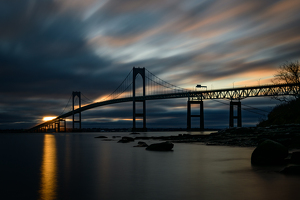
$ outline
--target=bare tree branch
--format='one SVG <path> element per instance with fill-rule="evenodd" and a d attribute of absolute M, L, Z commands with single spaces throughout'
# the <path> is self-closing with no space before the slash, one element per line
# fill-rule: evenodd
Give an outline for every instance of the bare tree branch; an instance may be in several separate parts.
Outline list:
<path fill-rule="evenodd" d="M 274 79 L 271 81 L 275 84 L 285 83 L 286 84 L 296 83 L 300 83 L 300 63 L 297 61 L 293 62 L 287 62 L 280 66 L 278 72 L 277 70 L 277 74 L 274 75 Z M 287 97 L 283 97 L 275 96 L 272 98 L 283 102 L 289 102 L 291 99 Z M 300 96 L 296 95 L 295 94 L 294 99 L 300 98 L 298 97 Z"/>

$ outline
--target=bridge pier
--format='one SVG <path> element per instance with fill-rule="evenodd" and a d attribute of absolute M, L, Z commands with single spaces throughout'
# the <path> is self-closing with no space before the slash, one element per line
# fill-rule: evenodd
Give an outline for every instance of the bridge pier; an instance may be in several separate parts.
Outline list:
<path fill-rule="evenodd" d="M 60 132 L 60 123 L 61 122 L 57 121 L 55 123 L 55 132 Z"/>
<path fill-rule="evenodd" d="M 59 120 L 55 122 L 55 132 L 66 132 L 66 120 L 64 119 L 59 119 Z M 63 122 L 63 124 L 60 123 Z M 63 130 L 64 131 L 61 130 L 62 128 Z"/>
<path fill-rule="evenodd" d="M 202 98 L 199 102 L 199 99 L 198 101 L 194 101 L 189 99 L 187 103 L 187 130 L 191 130 L 192 129 L 191 125 L 192 117 L 196 117 L 200 118 L 200 130 L 204 130 L 204 111 Z M 200 111 L 199 109 L 199 115 L 193 115 L 191 114 L 191 110 L 192 104 L 199 104 Z"/>
<path fill-rule="evenodd" d="M 136 83 L 135 85 L 137 75 L 140 74 L 143 80 L 143 97 L 144 99 L 146 94 L 145 89 L 145 68 L 135 68 L 134 66 L 133 71 L 133 126 L 132 131 L 147 131 L 146 124 L 146 100 L 137 100 L 135 95 Z M 136 118 L 138 117 L 142 117 L 143 121 L 143 127 L 141 128 L 137 128 L 136 125 Z M 143 106 L 142 113 L 137 113 L 136 108 L 136 102 L 142 102 Z"/>
<path fill-rule="evenodd" d="M 72 118 L 73 119 L 72 122 L 72 130 L 75 130 L 75 124 L 79 124 L 79 128 L 77 129 L 81 130 L 81 112 L 78 113 L 78 120 L 75 119 L 75 112 L 74 114 L 75 106 L 75 97 L 77 96 L 79 100 L 79 101 L 78 105 L 80 109 L 81 107 L 81 92 L 73 91 L 72 94 L 72 109 L 73 113 Z"/>
<path fill-rule="evenodd" d="M 234 119 L 237 119 L 237 127 L 242 127 L 242 123 L 241 110 L 241 103 L 240 101 L 236 102 L 231 101 L 230 104 L 230 110 L 229 123 L 229 127 L 234 127 Z M 238 115 L 235 115 L 235 106 L 237 110 L 236 114 Z"/>

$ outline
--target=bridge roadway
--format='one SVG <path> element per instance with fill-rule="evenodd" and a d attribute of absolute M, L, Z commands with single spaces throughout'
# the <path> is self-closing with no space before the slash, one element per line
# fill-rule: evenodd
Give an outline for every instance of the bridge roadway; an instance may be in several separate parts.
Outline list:
<path fill-rule="evenodd" d="M 300 82 L 295 84 L 283 84 L 267 85 L 247 87 L 243 87 L 223 89 L 210 90 L 194 91 L 182 92 L 163 94 L 152 95 L 142 96 L 136 96 L 135 99 L 136 101 L 147 100 L 172 99 L 170 98 L 183 98 L 187 97 L 191 101 L 200 101 L 206 99 L 218 99 L 241 100 L 250 97 L 276 96 L 289 95 L 295 95 L 299 94 Z M 61 115 L 54 119 L 43 123 L 33 127 L 28 131 L 31 131 L 54 123 L 60 119 L 63 119 L 78 113 L 97 107 L 113 104 L 133 101 L 133 97 L 125 97 L 127 98 L 122 98 L 93 103 L 84 106 L 73 111 L 71 111 Z"/>

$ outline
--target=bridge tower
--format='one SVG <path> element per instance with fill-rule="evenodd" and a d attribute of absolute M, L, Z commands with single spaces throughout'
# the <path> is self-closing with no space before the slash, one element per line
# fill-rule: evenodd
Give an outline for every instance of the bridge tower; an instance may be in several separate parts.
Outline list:
<path fill-rule="evenodd" d="M 237 127 L 242 127 L 242 123 L 241 110 L 241 103 L 240 101 L 236 102 L 233 102 L 231 99 L 230 106 L 230 110 L 229 123 L 229 127 L 234 127 L 234 119 L 237 119 Z M 236 114 L 235 116 L 235 108 L 237 109 Z"/>
<path fill-rule="evenodd" d="M 73 91 L 72 94 L 72 106 L 73 116 L 72 114 L 73 118 L 72 129 L 75 130 L 75 125 L 76 123 L 80 125 L 79 126 L 78 129 L 81 130 L 81 112 L 78 113 L 78 118 L 76 121 L 75 116 L 75 112 L 74 114 L 75 106 L 75 100 L 76 96 L 78 97 L 79 101 L 78 105 L 80 109 L 81 107 L 81 92 Z"/>
<path fill-rule="evenodd" d="M 196 117 L 200 118 L 200 130 L 204 130 L 204 111 L 202 97 L 197 97 L 197 99 L 191 98 L 189 96 L 187 104 L 187 130 L 191 130 L 192 129 L 191 125 L 192 117 Z M 199 115 L 193 115 L 191 114 L 191 110 L 192 104 L 199 104 L 200 111 L 199 109 Z"/>
<path fill-rule="evenodd" d="M 146 102 L 145 98 L 146 92 L 145 87 L 145 68 L 135 68 L 134 66 L 133 71 L 133 126 L 132 131 L 147 131 L 146 126 Z M 139 99 L 137 100 L 135 95 L 136 85 L 136 77 L 139 73 L 140 74 L 142 78 L 143 82 L 143 99 Z M 143 126 L 141 129 L 136 127 L 136 118 L 138 117 L 142 117 L 143 121 Z M 142 102 L 143 107 L 142 112 L 143 113 L 137 113 L 136 110 L 136 102 Z"/>
<path fill-rule="evenodd" d="M 57 119 L 59 120 L 55 122 L 55 132 L 66 132 L 66 120 L 61 118 L 59 119 Z M 62 128 L 63 130 L 64 131 L 61 130 Z M 62 124 L 60 123 L 63 122 Z"/>

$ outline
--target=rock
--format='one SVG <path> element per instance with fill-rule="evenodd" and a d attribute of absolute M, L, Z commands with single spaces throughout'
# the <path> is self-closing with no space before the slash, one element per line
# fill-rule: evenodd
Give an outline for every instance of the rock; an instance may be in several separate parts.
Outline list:
<path fill-rule="evenodd" d="M 298 152 L 293 152 L 291 156 L 291 162 L 296 164 L 300 164 L 300 151 L 296 151 Z"/>
<path fill-rule="evenodd" d="M 148 147 L 148 145 L 144 142 L 140 141 L 139 140 L 138 145 L 134 146 L 135 147 Z"/>
<path fill-rule="evenodd" d="M 129 134 L 136 134 L 134 135 L 139 134 L 141 134 L 137 132 L 133 132 Z"/>
<path fill-rule="evenodd" d="M 98 137 L 93 137 L 96 138 L 108 138 L 105 136 L 96 136 Z"/>
<path fill-rule="evenodd" d="M 113 141 L 113 139 L 110 139 L 106 138 L 108 139 L 104 139 L 101 141 Z"/>
<path fill-rule="evenodd" d="M 230 134 L 238 135 L 241 134 L 252 134 L 254 131 L 254 129 L 246 127 L 237 127 L 235 128 L 230 128 L 229 131 L 230 129 Z"/>
<path fill-rule="evenodd" d="M 122 137 L 122 139 L 117 142 L 119 143 L 126 143 L 134 141 L 134 138 L 128 137 L 124 136 L 126 137 Z"/>
<path fill-rule="evenodd" d="M 281 171 L 280 172 L 280 173 L 292 175 L 300 175 L 300 166 L 290 166 L 286 167 Z"/>
<path fill-rule="evenodd" d="M 160 143 L 157 143 L 149 145 L 146 149 L 146 150 L 159 151 L 171 151 L 174 145 L 173 143 L 169 142 L 164 142 Z"/>
<path fill-rule="evenodd" d="M 272 140 L 267 139 L 259 144 L 255 150 L 253 152 L 251 158 L 251 163 L 254 164 L 260 165 L 277 164 L 281 164 L 285 161 L 284 160 L 288 155 L 288 150 L 286 147 L 279 143 Z"/>

